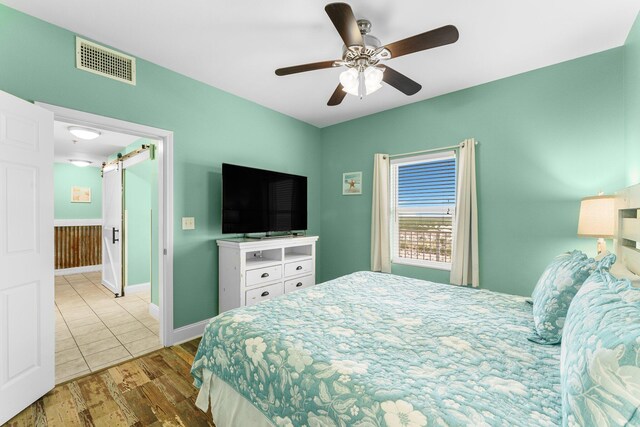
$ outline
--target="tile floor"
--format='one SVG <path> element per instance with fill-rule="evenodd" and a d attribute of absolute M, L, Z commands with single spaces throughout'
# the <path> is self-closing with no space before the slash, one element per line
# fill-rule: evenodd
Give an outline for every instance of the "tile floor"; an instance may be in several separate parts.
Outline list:
<path fill-rule="evenodd" d="M 149 293 L 136 293 L 117 298 L 100 283 L 101 272 L 63 276 L 55 276 L 56 327 L 56 380 L 57 384 L 152 351 L 161 347 L 159 337 L 159 322 L 148 313 Z"/>

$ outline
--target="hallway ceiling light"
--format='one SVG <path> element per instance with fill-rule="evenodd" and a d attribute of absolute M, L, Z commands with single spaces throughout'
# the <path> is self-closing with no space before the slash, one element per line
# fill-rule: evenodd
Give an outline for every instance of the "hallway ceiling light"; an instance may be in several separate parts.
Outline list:
<path fill-rule="evenodd" d="M 83 127 L 73 126 L 68 127 L 69 132 L 78 138 L 85 140 L 92 140 L 98 138 L 101 134 L 101 132 L 97 130 Z"/>
<path fill-rule="evenodd" d="M 93 163 L 92 162 L 87 160 L 74 159 L 70 159 L 69 162 L 78 167 L 84 167 L 88 166 Z"/>

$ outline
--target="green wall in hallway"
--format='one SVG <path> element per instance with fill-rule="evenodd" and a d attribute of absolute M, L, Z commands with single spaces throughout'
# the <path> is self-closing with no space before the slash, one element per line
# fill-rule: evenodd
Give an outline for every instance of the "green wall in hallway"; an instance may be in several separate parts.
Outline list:
<path fill-rule="evenodd" d="M 127 229 L 125 240 L 127 248 L 127 285 L 133 285 L 151 282 L 151 181 L 151 164 L 148 160 L 125 169 L 125 206 Z"/>
<path fill-rule="evenodd" d="M 320 234 L 320 196 L 321 174 L 320 163 L 311 161 L 321 157 L 320 130 L 314 127 L 143 60 L 137 60 L 137 85 L 133 86 L 108 79 L 75 68 L 75 34 L 0 4 L 0 89 L 27 100 L 33 100 L 174 131 L 174 327 L 180 327 L 217 315 L 218 298 L 217 239 L 221 237 L 220 213 L 221 163 L 227 162 L 309 176 L 309 233 Z M 193 231 L 181 231 L 182 216 L 195 216 L 197 229 Z"/>
<path fill-rule="evenodd" d="M 127 232 L 125 240 L 127 248 L 127 285 L 133 285 L 145 283 L 151 283 L 151 302 L 157 305 L 159 304 L 158 259 L 158 199 L 157 195 L 158 187 L 158 161 L 156 157 L 126 168 L 124 172 L 125 192 L 125 207 L 127 222 Z M 125 154 L 135 150 L 144 145 L 154 144 L 156 141 L 141 138 L 119 152 Z M 117 153 L 108 158 L 115 158 Z"/>
<path fill-rule="evenodd" d="M 625 158 L 626 184 L 628 186 L 640 183 L 640 18 L 637 18 L 635 23 L 630 32 L 624 47 L 624 88 L 625 110 Z"/>
<path fill-rule="evenodd" d="M 323 258 L 321 276 L 325 280 L 354 271 L 369 269 L 373 154 L 377 152 L 400 153 L 452 145 L 470 137 L 480 140 L 477 150 L 477 169 L 479 210 L 481 287 L 497 291 L 525 295 L 530 294 L 540 274 L 552 257 L 563 251 L 577 248 L 595 254 L 595 239 L 578 239 L 576 233 L 580 199 L 600 191 L 611 192 L 624 186 L 624 138 L 622 82 L 622 47 L 575 60 L 329 127 L 322 131 L 323 156 L 322 221 Z M 341 196 L 340 176 L 343 172 L 363 170 L 363 196 Z M 448 272 L 404 266 L 394 266 L 393 272 L 448 283 Z"/>
<path fill-rule="evenodd" d="M 65 219 L 102 219 L 102 181 L 99 168 L 93 167 L 78 167 L 71 164 L 63 163 L 54 163 L 54 215 L 56 220 Z M 91 203 L 71 203 L 71 188 L 74 186 L 87 187 L 91 189 L 92 196 Z"/>

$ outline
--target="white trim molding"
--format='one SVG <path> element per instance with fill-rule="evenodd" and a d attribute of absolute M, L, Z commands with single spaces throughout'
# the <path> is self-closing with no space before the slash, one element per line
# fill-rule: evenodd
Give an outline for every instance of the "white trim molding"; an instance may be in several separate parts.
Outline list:
<path fill-rule="evenodd" d="M 159 270 L 159 280 L 160 338 L 162 345 L 167 346 L 174 344 L 173 313 L 173 234 L 174 230 L 173 179 L 174 175 L 173 170 L 174 165 L 173 156 L 173 132 L 140 124 L 75 110 L 36 101 L 35 104 L 54 113 L 54 120 L 68 122 L 81 126 L 95 127 L 105 130 L 133 135 L 158 141 L 156 152 L 158 160 L 158 206 L 159 240 L 158 244 Z"/>
<path fill-rule="evenodd" d="M 157 320 L 160 320 L 160 310 L 159 306 L 153 303 L 149 303 L 148 310 L 149 308 L 149 314 Z"/>
<path fill-rule="evenodd" d="M 54 219 L 54 227 L 69 226 L 101 226 L 103 223 L 102 218 L 96 219 Z"/>
<path fill-rule="evenodd" d="M 89 266 L 76 267 L 72 268 L 62 269 L 55 270 L 55 276 L 71 275 L 76 274 L 87 273 L 91 272 L 102 271 L 102 264 L 97 265 Z"/>
<path fill-rule="evenodd" d="M 173 330 L 171 345 L 175 345 L 183 343 L 202 336 L 205 328 L 211 319 L 207 319 L 202 321 L 181 327 Z"/>
<path fill-rule="evenodd" d="M 133 284 L 129 284 L 125 285 L 125 290 L 124 288 L 125 295 L 130 294 L 142 293 L 143 292 L 150 291 L 151 287 L 150 281 L 145 283 Z"/>

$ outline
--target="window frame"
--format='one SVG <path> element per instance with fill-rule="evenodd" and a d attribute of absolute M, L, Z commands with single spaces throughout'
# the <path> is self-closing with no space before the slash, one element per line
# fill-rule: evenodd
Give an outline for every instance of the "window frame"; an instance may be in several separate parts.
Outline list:
<path fill-rule="evenodd" d="M 446 150 L 425 154 L 414 155 L 391 159 L 389 167 L 390 211 L 390 252 L 392 264 L 405 265 L 447 271 L 451 271 L 451 262 L 445 262 L 426 260 L 422 260 L 400 257 L 395 249 L 399 247 L 398 242 L 398 231 L 399 225 L 398 221 L 397 196 L 397 170 L 399 166 L 423 163 L 427 161 L 434 161 L 450 159 L 455 159 L 455 164 L 454 168 L 455 174 L 454 180 L 455 196 L 453 212 L 451 212 L 452 222 L 452 247 L 453 245 L 453 222 L 457 205 L 458 149 L 446 149 Z M 421 208 L 413 208 L 420 213 L 425 211 Z"/>

